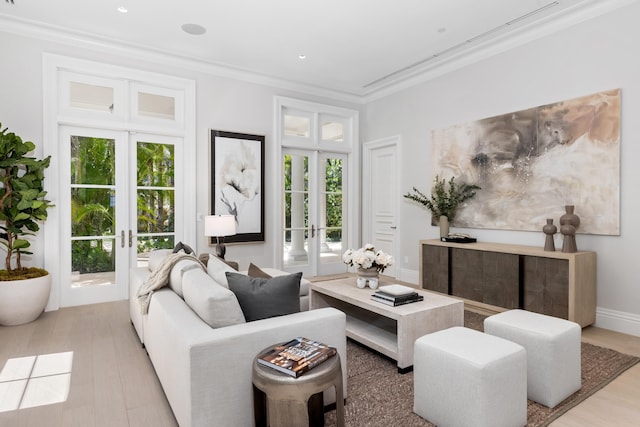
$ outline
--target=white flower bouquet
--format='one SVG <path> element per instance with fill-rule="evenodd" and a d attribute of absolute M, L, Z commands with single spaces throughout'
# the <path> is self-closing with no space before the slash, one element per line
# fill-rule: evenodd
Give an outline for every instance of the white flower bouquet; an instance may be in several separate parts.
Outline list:
<path fill-rule="evenodd" d="M 349 249 L 343 254 L 342 259 L 345 264 L 363 269 L 376 268 L 377 271 L 382 272 L 388 267 L 392 265 L 394 261 L 392 256 L 380 250 L 376 251 L 373 245 L 367 243 L 364 247 L 357 250 Z"/>

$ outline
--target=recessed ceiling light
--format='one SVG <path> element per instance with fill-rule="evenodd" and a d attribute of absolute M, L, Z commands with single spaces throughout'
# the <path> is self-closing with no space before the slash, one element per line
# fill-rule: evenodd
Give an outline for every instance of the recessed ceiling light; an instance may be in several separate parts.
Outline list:
<path fill-rule="evenodd" d="M 437 32 L 439 33 L 443 33 L 447 31 L 448 30 L 444 27 L 440 27 L 442 28 L 438 28 Z"/>
<path fill-rule="evenodd" d="M 121 6 L 117 8 L 118 11 L 122 13 L 127 13 L 128 11 L 127 7 Z"/>
<path fill-rule="evenodd" d="M 197 24 L 183 24 L 181 27 L 183 31 L 189 34 L 194 35 L 201 35 L 205 33 L 206 33 L 206 28 Z"/>
<path fill-rule="evenodd" d="M 302 60 L 306 59 L 306 55 L 305 54 L 302 54 L 298 55 L 298 57 L 301 61 Z"/>

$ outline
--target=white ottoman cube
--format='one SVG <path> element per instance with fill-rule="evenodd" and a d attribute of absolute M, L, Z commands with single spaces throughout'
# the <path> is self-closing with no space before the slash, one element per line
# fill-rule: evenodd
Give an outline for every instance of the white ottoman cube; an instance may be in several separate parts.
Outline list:
<path fill-rule="evenodd" d="M 567 320 L 522 310 L 511 310 L 486 318 L 484 322 L 485 333 L 501 337 L 519 344 L 525 348 L 527 353 L 527 376 L 528 398 L 550 408 L 554 407 L 566 398 L 581 388 L 581 329 L 578 324 Z"/>
<path fill-rule="evenodd" d="M 416 340 L 414 348 L 414 412 L 424 418 L 440 427 L 452 426 L 459 427 L 467 426 L 474 427 L 503 427 L 525 426 L 527 421 L 526 374 L 526 354 L 523 347 L 512 342 L 474 330 L 462 327 L 454 327 L 423 336 Z"/>

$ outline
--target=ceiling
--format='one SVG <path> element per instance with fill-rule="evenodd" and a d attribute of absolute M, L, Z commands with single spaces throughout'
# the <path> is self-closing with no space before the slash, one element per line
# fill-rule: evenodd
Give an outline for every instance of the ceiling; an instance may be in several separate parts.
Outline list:
<path fill-rule="evenodd" d="M 526 41 L 603 12 L 605 4 L 624 2 L 619 0 L 327 0 L 313 2 L 302 0 L 186 0 L 175 1 L 137 0 L 13 0 L 15 4 L 0 2 L 0 31 L 24 31 L 28 28 L 53 37 L 62 37 L 65 42 L 86 43 L 94 49 L 126 49 L 194 64 L 225 74 L 284 83 L 315 92 L 327 91 L 355 99 L 383 93 L 453 62 L 508 45 L 513 46 L 514 40 Z M 188 34 L 180 28 L 184 24 L 197 24 L 207 30 L 203 35 Z M 125 14 L 116 10 L 121 6 L 129 10 Z"/>

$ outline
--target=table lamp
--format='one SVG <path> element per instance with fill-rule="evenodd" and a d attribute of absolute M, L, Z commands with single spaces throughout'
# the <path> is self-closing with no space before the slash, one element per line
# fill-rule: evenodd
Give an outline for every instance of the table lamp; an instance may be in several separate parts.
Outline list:
<path fill-rule="evenodd" d="M 234 235 L 236 234 L 236 226 L 235 217 L 232 215 L 211 215 L 205 217 L 205 236 L 216 237 L 216 255 L 220 258 L 224 259 L 226 249 L 224 243 L 224 237 Z"/>

